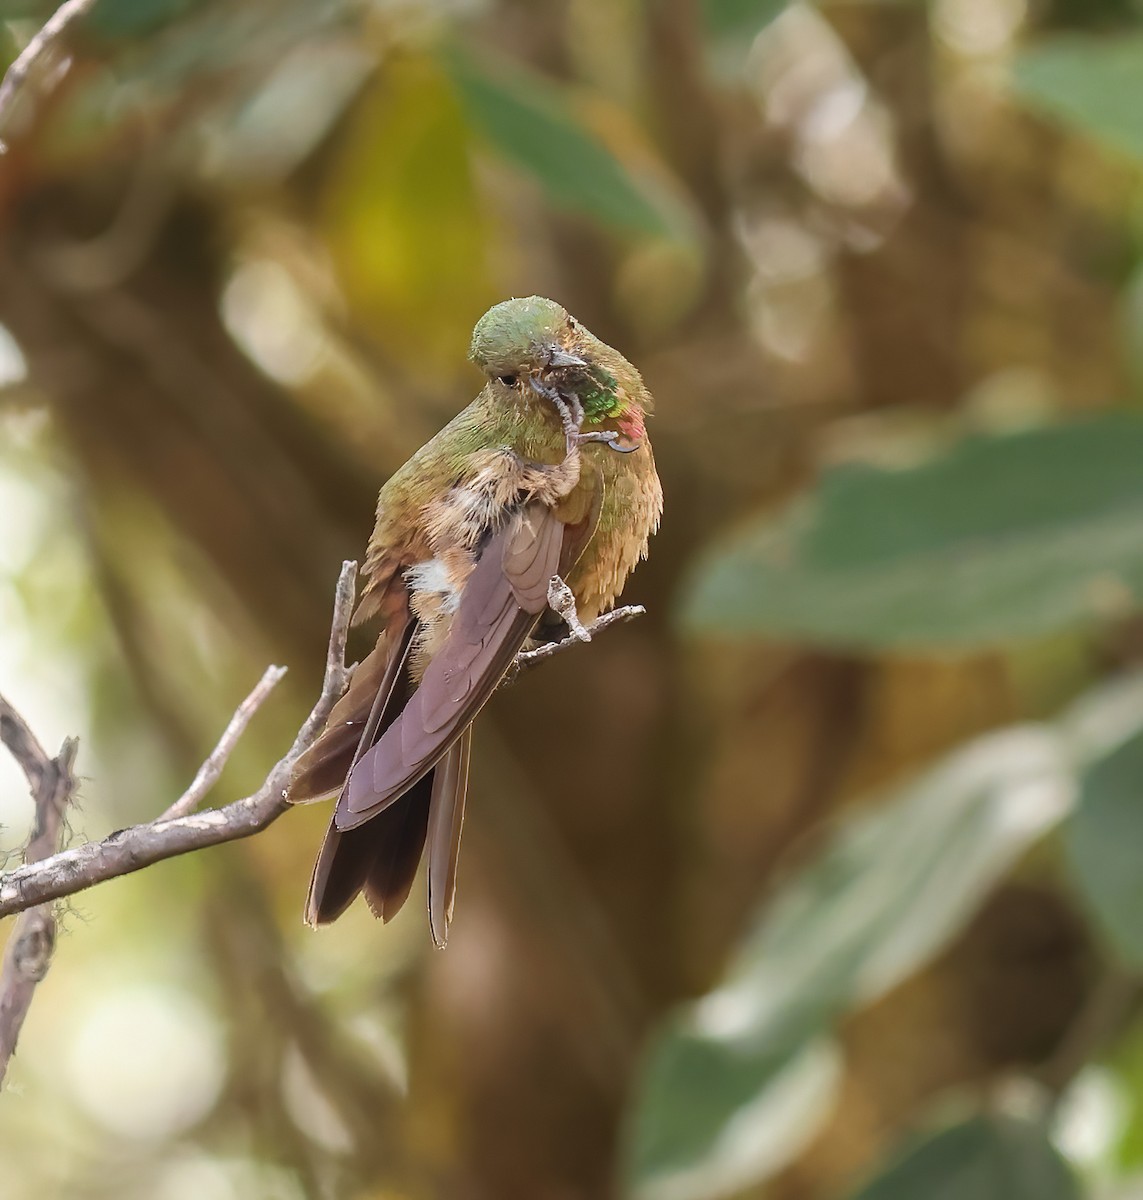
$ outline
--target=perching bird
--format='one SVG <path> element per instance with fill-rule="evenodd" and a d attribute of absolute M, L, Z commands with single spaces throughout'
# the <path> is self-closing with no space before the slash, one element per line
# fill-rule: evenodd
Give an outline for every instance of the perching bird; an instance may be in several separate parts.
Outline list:
<path fill-rule="evenodd" d="M 375 916 L 390 920 L 409 894 L 427 840 L 428 904 L 432 939 L 443 947 L 452 915 L 474 719 L 549 609 L 549 584 L 559 575 L 573 592 L 579 618 L 588 622 L 612 605 L 659 523 L 663 497 L 643 419 L 652 401 L 637 370 L 550 299 L 531 297 L 496 304 L 475 326 L 469 357 L 488 377 L 481 394 L 388 480 L 379 494 L 376 521 L 363 570 L 367 581 L 354 621 L 380 620 L 378 644 L 358 668 L 319 739 L 300 760 L 288 792 L 294 803 L 338 793 L 336 808 L 315 866 L 306 909 L 306 920 L 316 926 L 337 918 L 362 890 Z"/>

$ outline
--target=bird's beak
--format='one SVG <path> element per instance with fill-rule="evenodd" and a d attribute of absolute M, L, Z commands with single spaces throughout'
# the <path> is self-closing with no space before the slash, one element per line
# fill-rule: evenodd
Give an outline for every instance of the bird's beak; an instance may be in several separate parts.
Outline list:
<path fill-rule="evenodd" d="M 584 359 L 565 350 L 560 347 L 556 346 L 551 348 L 546 352 L 547 366 L 549 370 L 574 367 L 584 368 L 588 365 Z"/>

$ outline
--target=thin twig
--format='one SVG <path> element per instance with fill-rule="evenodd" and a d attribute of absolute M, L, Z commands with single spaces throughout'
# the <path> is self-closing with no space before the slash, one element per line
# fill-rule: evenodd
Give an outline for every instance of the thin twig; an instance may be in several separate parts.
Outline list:
<path fill-rule="evenodd" d="M 199 769 L 189 787 L 160 817 L 160 821 L 182 817 L 195 811 L 218 780 L 230 756 L 254 715 L 286 673 L 286 667 L 269 666 L 259 682 L 235 712 L 215 748 Z"/>
<path fill-rule="evenodd" d="M 604 614 L 582 627 L 589 636 L 586 640 L 582 635 L 572 634 L 559 641 L 543 644 L 533 650 L 520 652 L 516 657 L 514 664 L 516 671 L 525 670 L 571 647 L 580 645 L 611 626 L 646 614 L 646 609 L 640 605 L 619 607 Z"/>
<path fill-rule="evenodd" d="M 78 742 L 67 738 L 56 758 L 49 758 L 20 714 L 0 695 L 0 738 L 27 775 L 35 804 L 35 820 L 32 835 L 24 855 L 26 865 L 46 859 L 57 850 L 64 811 L 75 786 L 73 768 Z M 49 905 L 34 907 L 22 914 L 7 943 L 0 972 L 0 1084 L 4 1080 L 36 987 L 48 972 L 55 944 L 56 922 Z"/>
<path fill-rule="evenodd" d="M 84 15 L 94 6 L 95 0 L 66 0 L 31 40 L 9 67 L 0 85 L 0 130 L 7 119 L 7 111 L 33 71 L 39 59 L 49 53 L 71 24 Z M 0 155 L 7 151 L 6 143 L 0 138 Z"/>
<path fill-rule="evenodd" d="M 268 826 L 288 809 L 285 792 L 295 761 L 315 740 L 346 687 L 351 673 L 344 660 L 356 578 L 356 562 L 345 562 L 338 582 L 322 692 L 287 754 L 273 768 L 261 788 L 249 796 L 222 807 L 171 819 L 162 818 L 112 833 L 107 838 L 55 854 L 37 863 L 30 863 L 0 877 L 0 917 L 10 915 L 184 853 L 246 837 Z"/>

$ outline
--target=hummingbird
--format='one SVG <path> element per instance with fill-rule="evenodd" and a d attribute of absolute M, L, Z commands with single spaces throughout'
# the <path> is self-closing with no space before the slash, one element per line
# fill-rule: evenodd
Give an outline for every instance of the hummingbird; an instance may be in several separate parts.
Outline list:
<path fill-rule="evenodd" d="M 386 922 L 404 905 L 427 845 L 429 926 L 435 945 L 444 947 L 453 912 L 474 718 L 509 671 L 518 653 L 577 621 L 590 622 L 612 606 L 659 524 L 664 499 L 644 421 L 653 401 L 637 369 L 552 300 L 534 296 L 497 303 L 475 325 L 468 358 L 486 377 L 479 395 L 389 478 L 380 490 L 354 623 L 378 622 L 377 645 L 360 664 L 317 741 L 300 757 L 287 792 L 292 803 L 338 796 L 314 869 L 304 916 L 313 927 L 333 921 L 362 893 L 375 916 Z"/>

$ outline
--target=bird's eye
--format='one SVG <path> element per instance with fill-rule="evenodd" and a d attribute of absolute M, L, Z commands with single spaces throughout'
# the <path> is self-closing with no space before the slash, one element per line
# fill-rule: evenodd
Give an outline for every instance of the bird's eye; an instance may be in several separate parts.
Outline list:
<path fill-rule="evenodd" d="M 518 379 L 517 375 L 503 375 L 498 377 L 499 381 L 506 386 L 511 388 L 516 386 Z"/>

